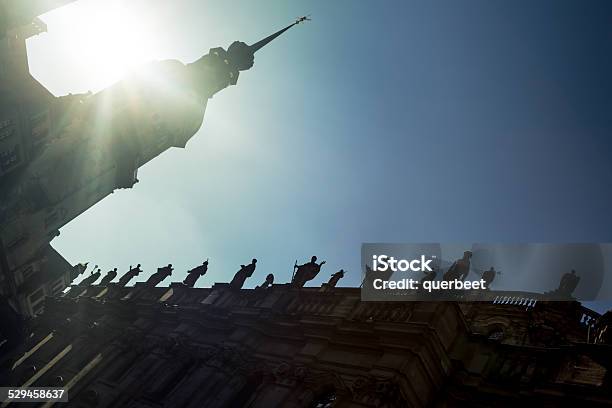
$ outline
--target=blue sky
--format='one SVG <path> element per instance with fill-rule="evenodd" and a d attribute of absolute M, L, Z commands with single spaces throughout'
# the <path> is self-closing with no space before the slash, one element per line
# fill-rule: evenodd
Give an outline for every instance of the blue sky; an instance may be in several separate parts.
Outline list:
<path fill-rule="evenodd" d="M 303 14 L 312 14 L 313 22 L 293 29 L 256 55 L 255 67 L 241 75 L 238 85 L 215 96 L 209 103 L 203 127 L 184 149 L 171 149 L 139 170 L 140 182 L 131 190 L 117 191 L 63 229 L 53 244 L 69 261 L 92 261 L 106 270 L 142 263 L 148 273 L 169 262 L 175 265 L 173 280 L 183 279 L 186 270 L 210 258 L 209 273 L 197 285 L 229 281 L 240 265 L 257 256 L 258 268 L 246 286 L 258 285 L 271 272 L 279 283 L 290 279 L 294 261 L 305 262 L 314 254 L 328 263 L 312 285 L 318 285 L 341 267 L 349 272 L 341 284 L 358 285 L 361 242 L 612 242 L 612 172 L 610 132 L 612 128 L 612 6 L 609 2 L 541 1 L 537 2 L 477 1 L 409 1 L 367 2 L 318 0 L 305 2 L 267 1 L 134 1 L 129 3 L 130 20 L 146 27 L 135 37 L 116 31 L 112 20 L 102 26 L 111 40 L 132 45 L 142 59 L 177 59 L 189 63 L 216 46 L 226 46 L 236 39 L 252 43 Z M 120 68 L 100 74 L 101 62 L 88 57 L 86 12 L 105 5 L 100 1 L 83 0 L 44 16 L 50 31 L 29 41 L 31 72 L 57 95 L 101 89 L 119 78 Z M 98 35 L 110 67 L 121 56 Z M 83 23 L 70 25 L 70 17 L 80 14 Z"/>

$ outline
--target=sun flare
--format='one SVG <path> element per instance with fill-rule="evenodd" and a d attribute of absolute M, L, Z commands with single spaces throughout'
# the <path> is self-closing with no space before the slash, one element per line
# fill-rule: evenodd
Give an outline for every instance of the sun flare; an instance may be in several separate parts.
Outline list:
<path fill-rule="evenodd" d="M 155 34 L 148 18 L 138 13 L 134 5 L 127 1 L 113 0 L 86 0 L 77 2 L 44 16 L 43 20 L 48 24 L 51 32 L 56 33 L 63 31 L 63 46 L 70 49 L 71 63 L 81 72 L 86 74 L 93 90 L 98 90 L 120 79 L 130 70 L 155 58 Z"/>

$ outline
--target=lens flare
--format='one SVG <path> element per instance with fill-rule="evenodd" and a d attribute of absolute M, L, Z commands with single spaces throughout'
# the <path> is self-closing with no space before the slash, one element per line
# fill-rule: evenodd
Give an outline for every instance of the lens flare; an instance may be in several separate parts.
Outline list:
<path fill-rule="evenodd" d="M 155 51 L 155 34 L 150 16 L 137 12 L 137 5 L 128 1 L 112 0 L 101 1 L 95 0 L 83 0 L 64 7 L 41 17 L 47 24 L 50 31 L 62 38 L 62 47 L 70 50 L 71 65 L 78 71 L 86 73 L 93 91 L 97 91 L 122 78 L 128 72 L 136 67 L 156 58 Z"/>

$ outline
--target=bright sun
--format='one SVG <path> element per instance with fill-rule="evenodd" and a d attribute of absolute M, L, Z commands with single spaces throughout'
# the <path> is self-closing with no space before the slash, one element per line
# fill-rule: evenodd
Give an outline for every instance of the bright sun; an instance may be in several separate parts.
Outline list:
<path fill-rule="evenodd" d="M 52 33 L 60 34 L 63 39 L 62 47 L 68 50 L 72 64 L 76 69 L 86 73 L 92 90 L 97 90 L 119 80 L 131 69 L 155 58 L 154 48 L 155 40 L 154 33 L 146 17 L 137 13 L 128 0 L 81 0 L 58 9 L 43 18 Z"/>

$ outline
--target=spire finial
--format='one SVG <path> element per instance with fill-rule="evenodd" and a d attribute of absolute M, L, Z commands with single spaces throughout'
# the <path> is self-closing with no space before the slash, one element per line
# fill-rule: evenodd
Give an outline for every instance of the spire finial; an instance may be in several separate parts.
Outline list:
<path fill-rule="evenodd" d="M 253 53 L 257 52 L 258 50 L 262 48 L 276 38 L 295 25 L 297 25 L 306 21 L 311 21 L 310 15 L 296 18 L 294 22 L 288 26 L 265 38 L 251 45 L 250 47 Z"/>

